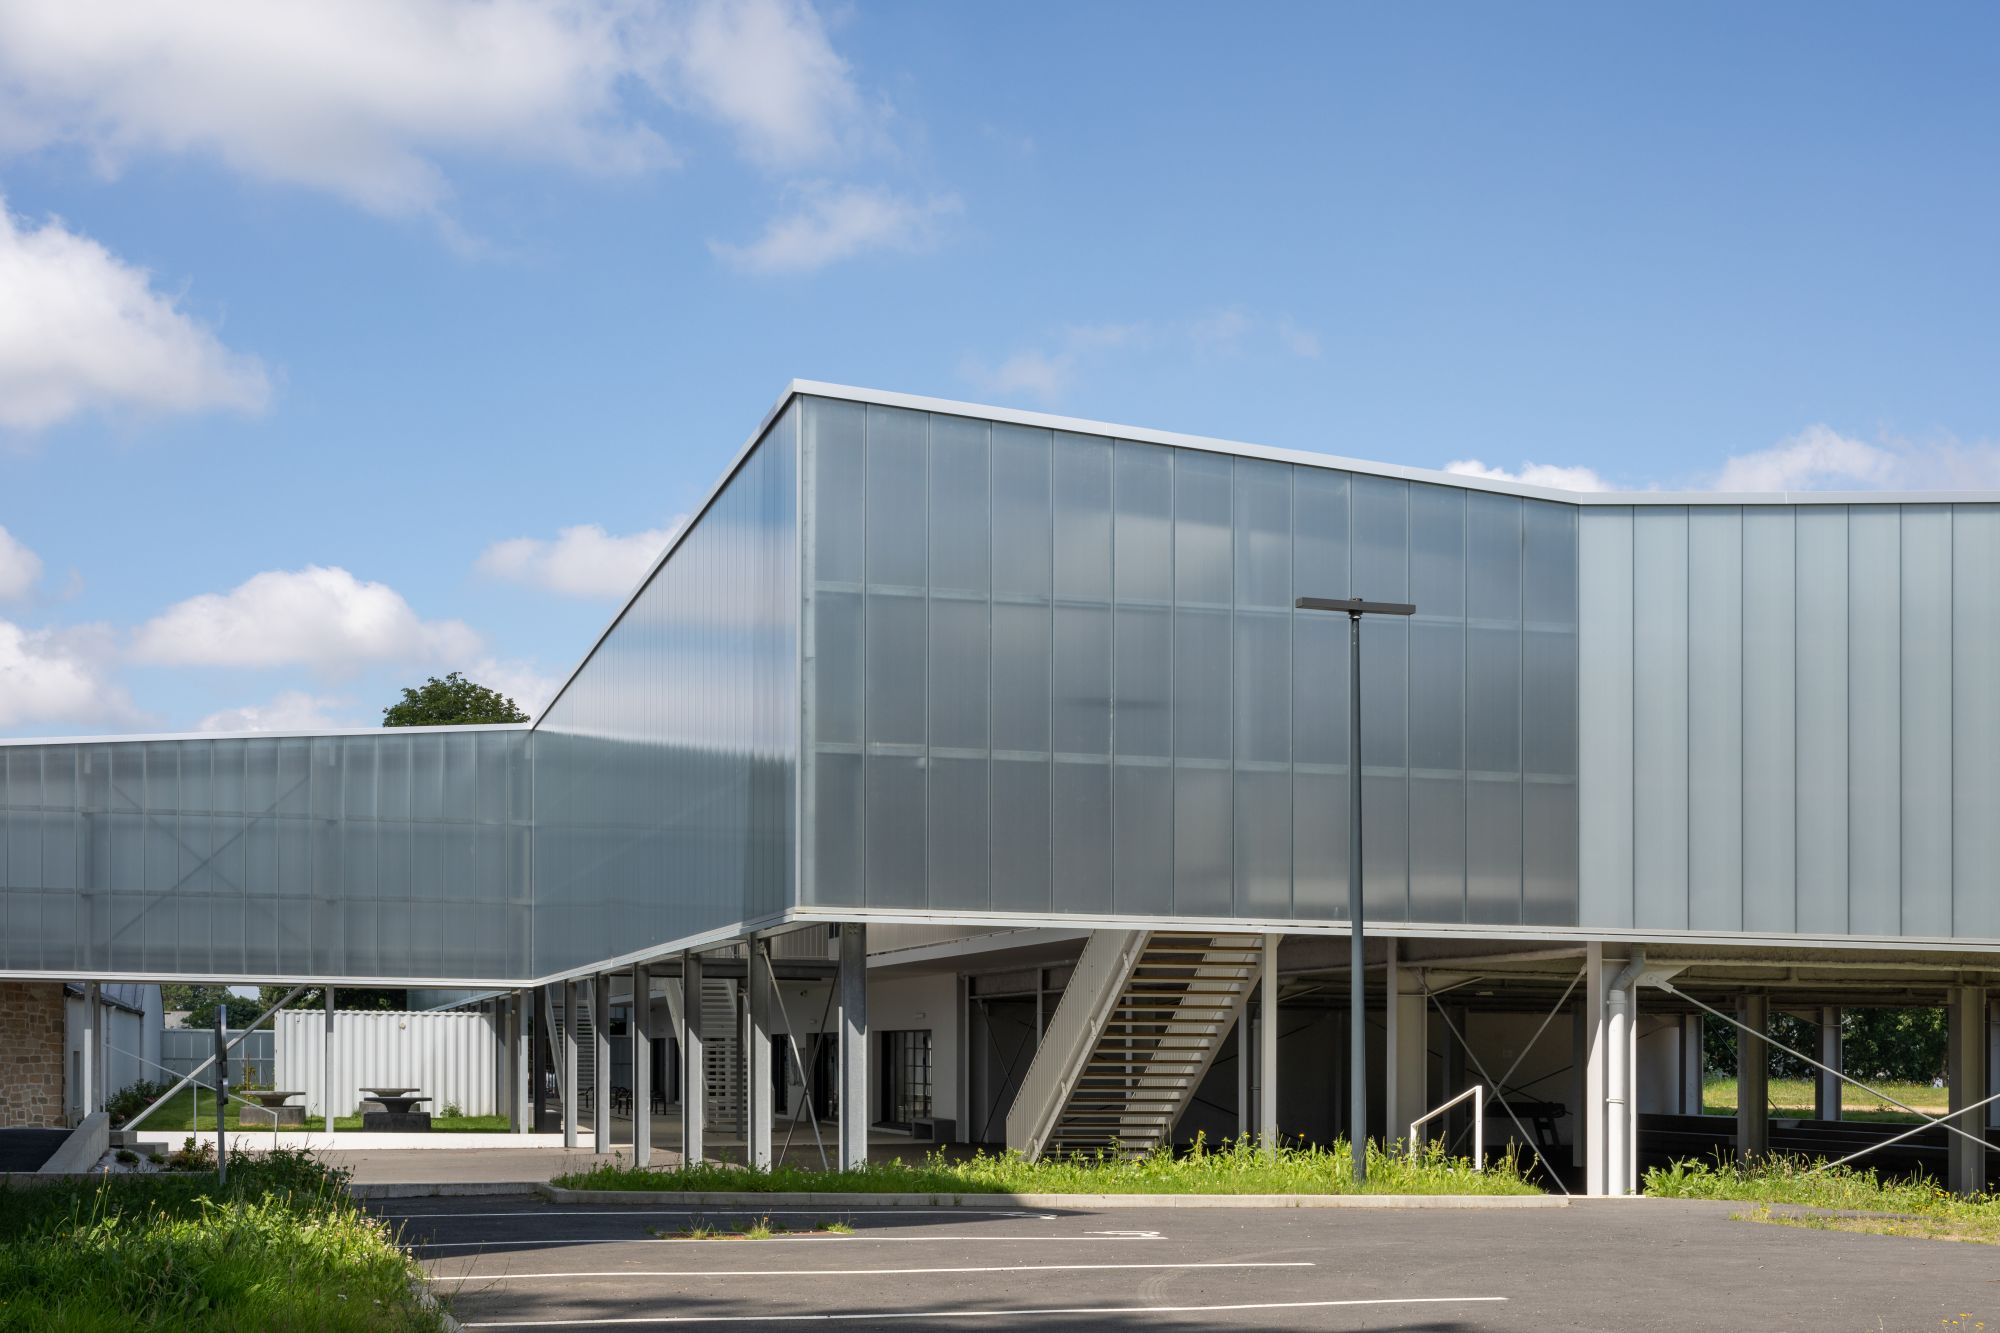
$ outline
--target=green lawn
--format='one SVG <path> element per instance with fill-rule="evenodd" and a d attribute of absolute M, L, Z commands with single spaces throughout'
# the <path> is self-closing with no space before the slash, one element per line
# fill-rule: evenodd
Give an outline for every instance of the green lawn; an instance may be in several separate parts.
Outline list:
<path fill-rule="evenodd" d="M 555 1178 L 554 1185 L 580 1189 L 713 1192 L 976 1193 L 1344 1194 L 1356 1192 L 1346 1146 L 1289 1148 L 1267 1155 L 1246 1139 L 1177 1156 L 1166 1153 L 1131 1159 L 1070 1157 L 1029 1162 L 1017 1154 L 978 1154 L 954 1161 L 937 1152 L 918 1162 L 875 1163 L 853 1171 L 824 1171 L 788 1165 L 762 1170 L 715 1164 L 665 1170 L 608 1165 Z M 1474 1173 L 1468 1160 L 1432 1153 L 1419 1160 L 1370 1148 L 1367 1194 L 1538 1194 L 1543 1191 L 1525 1179 L 1518 1159 L 1504 1159 Z"/>
<path fill-rule="evenodd" d="M 1774 1116 L 1811 1117 L 1814 1109 L 1814 1083 L 1809 1079 L 1770 1079 L 1767 1097 Z M 1899 1123 L 1914 1123 L 1918 1117 L 1875 1099 L 1851 1084 L 1843 1089 L 1842 1120 Z M 1874 1085 L 1889 1095 L 1933 1116 L 1948 1111 L 1948 1090 L 1921 1083 L 1885 1081 Z M 1706 1114 L 1734 1114 L 1737 1104 L 1735 1076 L 1731 1075 L 1707 1077 L 1704 1084 L 1703 1109 Z"/>
<path fill-rule="evenodd" d="M 139 1132 L 212 1131 L 214 1127 L 214 1094 L 205 1088 L 199 1092 L 200 1123 L 196 1125 L 196 1089 L 188 1088 L 179 1093 L 140 1124 Z M 509 1126 L 506 1116 L 467 1116 L 449 1117 L 433 1115 L 432 1132 L 508 1132 Z M 256 1107 L 247 1107 L 231 1099 L 226 1122 L 230 1130 L 271 1131 L 270 1121 L 259 1115 Z M 358 1131 L 363 1128 L 359 1114 L 335 1118 L 336 1131 Z M 324 1130 L 323 1119 L 309 1118 L 305 1126 L 284 1126 L 282 1133 Z"/>
<path fill-rule="evenodd" d="M 2000 1244 L 2000 1200 L 1990 1195 L 1968 1199 L 1952 1196 L 1927 1179 L 1883 1179 L 1870 1169 L 1820 1166 L 1803 1160 L 1775 1155 L 1748 1168 L 1690 1160 L 1646 1172 L 1643 1192 L 1655 1196 L 1743 1201 L 1758 1205 L 1753 1211 L 1736 1215 L 1739 1219 L 1811 1228 Z"/>
<path fill-rule="evenodd" d="M 313 1330 L 317 1333 L 443 1333 L 443 1318 L 417 1301 L 418 1266 L 396 1246 L 387 1225 L 364 1214 L 341 1188 L 342 1176 L 302 1153 L 279 1152 L 233 1163 L 226 1188 L 211 1173 L 109 1176 L 27 1188 L 0 1188 L 0 1333 L 166 1333 L 183 1330 Z"/>

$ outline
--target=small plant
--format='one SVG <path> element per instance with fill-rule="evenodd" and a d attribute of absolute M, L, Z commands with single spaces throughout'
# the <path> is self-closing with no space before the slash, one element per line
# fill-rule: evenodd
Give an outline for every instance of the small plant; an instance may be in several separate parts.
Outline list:
<path fill-rule="evenodd" d="M 210 1142 L 200 1141 L 191 1135 L 186 1137 L 182 1147 L 169 1154 L 163 1163 L 169 1171 L 194 1172 L 213 1171 L 216 1166 L 214 1146 Z"/>
<path fill-rule="evenodd" d="M 440 1117 L 455 1119 L 463 1117 L 464 1113 L 462 1107 L 454 1101 L 446 1101 L 440 1111 Z"/>
<path fill-rule="evenodd" d="M 774 1227 L 769 1217 L 765 1216 L 755 1220 L 748 1225 L 742 1233 L 745 1239 L 754 1240 L 761 1240 L 768 1239 L 783 1229 Z"/>
<path fill-rule="evenodd" d="M 114 1126 L 121 1125 L 168 1091 L 171 1085 L 164 1082 L 145 1080 L 138 1080 L 106 1098 L 104 1105 L 110 1121 Z"/>
<path fill-rule="evenodd" d="M 815 1231 L 833 1234 L 846 1235 L 853 1234 L 854 1229 L 850 1222 L 844 1219 L 824 1219 L 815 1225 Z"/>
<path fill-rule="evenodd" d="M 129 1165 L 136 1165 L 140 1160 L 140 1155 L 128 1148 L 119 1148 L 115 1154 L 115 1160 L 122 1164 Z"/>
<path fill-rule="evenodd" d="M 702 1219 L 697 1218 L 690 1221 L 687 1226 L 672 1234 L 673 1238 L 697 1240 L 715 1239 L 722 1235 L 720 1230 Z"/>

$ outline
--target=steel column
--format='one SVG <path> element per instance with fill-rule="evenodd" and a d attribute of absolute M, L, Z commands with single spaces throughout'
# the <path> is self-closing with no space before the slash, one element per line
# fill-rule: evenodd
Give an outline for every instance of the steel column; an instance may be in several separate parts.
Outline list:
<path fill-rule="evenodd" d="M 97 1110 L 102 1091 L 98 1081 L 97 1052 L 101 1041 L 98 1030 L 101 988 L 99 982 L 87 982 L 81 1002 L 82 1018 L 78 1102 L 79 1119 L 87 1117 Z"/>
<path fill-rule="evenodd" d="M 579 1025 L 585 981 L 574 980 L 567 983 L 560 983 L 564 1000 L 562 1029 L 561 1086 L 564 1146 L 570 1148 L 578 1147 L 579 1125 Z"/>
<path fill-rule="evenodd" d="M 1258 1104 L 1260 1145 L 1265 1152 L 1273 1151 L 1279 1146 L 1278 995 L 1279 984 L 1278 971 L 1279 934 L 1268 934 L 1263 937 L 1259 994 Z"/>
<path fill-rule="evenodd" d="M 1954 986 L 1949 989 L 1947 1069 L 1948 1103 L 1952 1116 L 1949 1122 L 1983 1139 L 1985 1114 L 1971 1110 L 1989 1097 L 1988 1036 L 1987 1026 L 1988 990 L 1980 986 Z M 1955 1194 L 1967 1196 L 1984 1193 L 1988 1178 L 1988 1152 L 1983 1142 L 1976 1143 L 1956 1134 L 1948 1136 L 1947 1185 Z"/>
<path fill-rule="evenodd" d="M 324 1012 L 323 1021 L 323 1066 L 322 1070 L 324 1127 L 328 1134 L 335 1132 L 335 1103 L 332 1079 L 334 1066 L 335 1032 L 337 1006 L 336 987 L 326 986 L 323 995 Z"/>
<path fill-rule="evenodd" d="M 748 943 L 746 972 L 748 1027 L 746 1057 L 744 1064 L 746 1083 L 746 1163 L 755 1169 L 769 1169 L 772 1157 L 772 1129 L 774 1096 L 772 1058 L 772 973 L 764 956 L 766 945 L 755 938 Z"/>
<path fill-rule="evenodd" d="M 706 1087 L 702 1032 L 703 1014 L 703 967 L 700 955 L 690 952 L 683 955 L 681 1021 L 679 1032 L 682 1062 L 682 1160 L 685 1165 L 699 1164 L 705 1159 L 704 1128 L 706 1105 Z"/>
<path fill-rule="evenodd" d="M 522 1133 L 527 1112 L 527 1080 L 524 1065 L 527 1055 L 525 1001 L 524 992 L 517 990 L 508 994 L 503 1002 L 506 1006 L 503 1039 L 506 1048 L 503 1096 L 510 1133 Z"/>
<path fill-rule="evenodd" d="M 591 1015 L 593 1042 L 593 1105 L 592 1126 L 594 1151 L 601 1154 L 610 1152 L 612 1145 L 612 1132 L 610 1106 L 611 1057 L 610 1004 L 611 974 L 596 974 L 591 980 Z"/>
<path fill-rule="evenodd" d="M 650 1165 L 652 1149 L 651 1102 L 652 1063 L 651 978 L 649 968 L 644 964 L 635 964 L 632 970 L 632 1008 L 628 1031 L 631 1049 L 632 1085 L 631 1089 L 633 1122 L 632 1139 L 634 1165 L 642 1167 Z"/>
<path fill-rule="evenodd" d="M 839 962 L 840 1024 L 837 1055 L 839 1066 L 839 1166 L 844 1170 L 865 1166 L 868 1159 L 868 1133 L 870 1117 L 868 1077 L 867 953 L 865 924 L 844 923 L 839 926 Z"/>
<path fill-rule="evenodd" d="M 1608 979 L 1607 970 L 1621 968 L 1623 963 L 1604 961 L 1602 943 L 1593 941 L 1586 945 L 1586 999 L 1584 1007 L 1585 1081 L 1583 1135 L 1585 1147 L 1586 1194 L 1603 1197 L 1607 1192 L 1608 1125 L 1606 1076 L 1608 1059 L 1609 1025 L 1605 999 Z"/>
<path fill-rule="evenodd" d="M 1744 1164 L 1769 1152 L 1768 1077 L 1770 1052 L 1767 1044 L 1739 1031 L 1737 1067 L 1737 1158 Z M 1758 1034 L 1769 1034 L 1769 996 L 1747 994 L 1738 998 L 1738 1021 Z"/>
<path fill-rule="evenodd" d="M 1819 1009 L 1819 1058 L 1822 1063 L 1837 1070 L 1845 1069 L 1842 1039 L 1842 1009 L 1828 1005 Z M 1818 1070 L 1815 1091 L 1815 1118 L 1824 1121 L 1839 1121 L 1842 1115 L 1843 1082 L 1840 1078 L 1825 1070 Z"/>

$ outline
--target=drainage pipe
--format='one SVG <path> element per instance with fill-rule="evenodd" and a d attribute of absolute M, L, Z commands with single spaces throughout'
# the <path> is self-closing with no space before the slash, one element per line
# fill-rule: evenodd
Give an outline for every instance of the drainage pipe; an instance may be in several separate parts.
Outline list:
<path fill-rule="evenodd" d="M 1610 983 L 1606 996 L 1608 1022 L 1606 1084 L 1606 1195 L 1617 1196 L 1629 1193 L 1632 1163 L 1630 1087 L 1632 1066 L 1635 1054 L 1632 991 L 1645 966 L 1644 948 L 1635 948 L 1632 957 Z"/>

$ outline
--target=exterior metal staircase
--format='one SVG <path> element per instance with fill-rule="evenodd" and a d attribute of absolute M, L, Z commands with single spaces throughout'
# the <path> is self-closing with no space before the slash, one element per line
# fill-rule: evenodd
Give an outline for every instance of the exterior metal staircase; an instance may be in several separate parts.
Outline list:
<path fill-rule="evenodd" d="M 1170 1144 L 1173 1130 L 1212 1063 L 1222 1041 L 1241 1016 L 1257 979 L 1262 941 L 1258 935 L 1172 932 L 1104 932 L 1092 935 L 1008 1114 L 1008 1145 L 1033 1159 L 1050 1152 L 1143 1155 Z"/>

